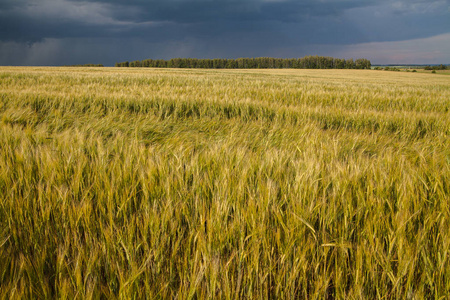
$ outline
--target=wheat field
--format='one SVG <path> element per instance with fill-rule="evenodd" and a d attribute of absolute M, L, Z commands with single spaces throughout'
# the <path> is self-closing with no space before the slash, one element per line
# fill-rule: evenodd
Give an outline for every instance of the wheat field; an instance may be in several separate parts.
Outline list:
<path fill-rule="evenodd" d="M 199 70 L 177 69 L 0 67 L 0 299 L 40 298 L 83 299 L 248 299 L 445 299 L 450 293 L 450 82 L 446 75 L 364 70 Z"/>

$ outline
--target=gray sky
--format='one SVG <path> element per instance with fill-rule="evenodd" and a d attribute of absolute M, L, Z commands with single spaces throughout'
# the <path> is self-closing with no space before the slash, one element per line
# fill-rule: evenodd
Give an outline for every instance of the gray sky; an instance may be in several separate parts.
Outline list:
<path fill-rule="evenodd" d="M 262 57 L 302 57 L 306 55 L 320 55 L 344 58 L 368 58 L 375 64 L 397 64 L 418 63 L 423 64 L 450 63 L 450 0 L 245 0 L 33 0 L 0 0 L 0 65 L 54 65 L 96 63 L 112 65 L 116 62 L 148 59 L 168 59 L 177 57 L 215 58 Z"/>

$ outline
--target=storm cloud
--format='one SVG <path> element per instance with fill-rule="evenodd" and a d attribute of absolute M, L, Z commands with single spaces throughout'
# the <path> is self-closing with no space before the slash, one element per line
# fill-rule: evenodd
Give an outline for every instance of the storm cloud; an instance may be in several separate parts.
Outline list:
<path fill-rule="evenodd" d="M 0 65 L 52 65 L 86 63 L 100 63 L 111 65 L 118 61 L 152 58 L 193 57 L 213 58 L 218 57 L 231 58 L 253 56 L 296 57 L 314 54 L 345 57 L 365 57 L 376 63 L 390 63 L 394 59 L 399 63 L 450 63 L 450 49 L 445 49 L 450 31 L 450 0 L 375 1 L 371 0 L 239 0 L 145 0 L 123 1 L 91 0 L 87 1 L 71 0 L 0 0 Z M 392 55 L 388 52 L 398 48 L 395 43 L 410 47 L 403 58 L 396 50 Z M 424 42 L 428 42 L 430 55 L 423 58 Z M 363 45 L 386 45 L 372 52 Z M 433 38 L 440 41 L 433 44 Z M 417 47 L 417 57 L 413 55 Z"/>

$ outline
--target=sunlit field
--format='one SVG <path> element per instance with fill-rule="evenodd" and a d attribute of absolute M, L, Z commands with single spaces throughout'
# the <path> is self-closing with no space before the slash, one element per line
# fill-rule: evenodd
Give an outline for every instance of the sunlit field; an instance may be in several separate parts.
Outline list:
<path fill-rule="evenodd" d="M 450 292 L 450 76 L 440 74 L 362 70 L 206 70 L 118 68 L 52 68 L 0 67 L 0 298 L 127 299 L 137 298 L 218 299 L 256 298 L 269 299 L 444 299 Z"/>

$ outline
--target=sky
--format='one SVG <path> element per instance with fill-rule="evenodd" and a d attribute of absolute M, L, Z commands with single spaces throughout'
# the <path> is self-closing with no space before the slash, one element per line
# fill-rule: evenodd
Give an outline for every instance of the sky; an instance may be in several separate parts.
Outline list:
<path fill-rule="evenodd" d="M 193 0 L 0 0 L 0 65 L 66 65 L 91 63 L 109 65 L 119 62 L 147 59 L 168 59 L 178 57 L 209 58 L 269 57 L 289 58 L 310 55 L 330 56 L 340 58 L 367 58 L 374 64 L 450 64 L 450 0 Z"/>

